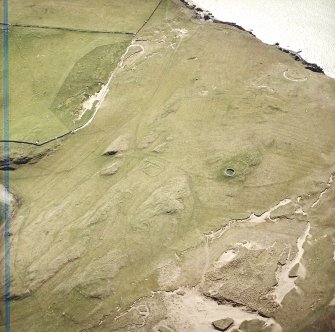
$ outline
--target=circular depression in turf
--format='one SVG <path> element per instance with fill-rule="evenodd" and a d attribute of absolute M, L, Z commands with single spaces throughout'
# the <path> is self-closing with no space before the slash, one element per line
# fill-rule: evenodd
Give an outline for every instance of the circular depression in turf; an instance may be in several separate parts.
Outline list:
<path fill-rule="evenodd" d="M 236 171 L 232 168 L 227 168 L 226 170 L 225 168 L 224 175 L 228 177 L 233 177 L 235 175 Z"/>
<path fill-rule="evenodd" d="M 290 69 L 286 69 L 288 70 L 284 71 L 283 76 L 288 80 L 298 82 L 302 82 L 307 80 L 307 77 L 302 73 L 297 70 Z"/>

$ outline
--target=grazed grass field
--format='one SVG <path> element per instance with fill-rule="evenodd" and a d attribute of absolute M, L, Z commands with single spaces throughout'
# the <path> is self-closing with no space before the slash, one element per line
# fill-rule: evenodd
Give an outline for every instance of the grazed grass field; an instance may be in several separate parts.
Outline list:
<path fill-rule="evenodd" d="M 109 94 L 91 125 L 61 142 L 58 148 L 35 164 L 28 164 L 11 173 L 11 189 L 22 200 L 22 206 L 12 221 L 12 330 L 17 331 L 162 331 L 212 331 L 211 319 L 225 318 L 228 308 L 223 305 L 214 314 L 204 305 L 209 301 L 216 309 L 217 301 L 231 300 L 263 314 L 254 318 L 274 317 L 284 331 L 296 331 L 328 314 L 328 306 L 335 292 L 333 252 L 334 232 L 332 214 L 333 190 L 328 178 L 334 170 L 335 123 L 334 80 L 306 70 L 289 56 L 232 27 L 193 20 L 180 4 L 165 0 L 137 38 L 125 58 L 124 66 L 116 71 Z M 297 241 L 310 227 L 296 284 L 303 292 L 292 289 L 285 296 L 281 308 L 275 297 L 281 267 L 289 264 L 298 252 Z M 307 79 L 298 82 L 285 79 L 284 72 L 297 73 Z M 199 298 L 186 305 L 193 286 Z M 226 265 L 222 257 L 232 251 L 234 256 Z M 233 177 L 224 176 L 228 167 L 236 170 Z M 186 298 L 171 291 L 186 289 Z M 107 147 L 112 147 L 110 155 L 103 155 Z"/>
<path fill-rule="evenodd" d="M 9 66 L 10 74 L 10 136 L 12 140 L 43 141 L 68 131 L 83 123 L 92 114 L 88 111 L 80 121 L 75 121 L 84 101 L 96 92 L 100 90 L 102 85 L 107 83 L 109 77 L 129 43 L 131 37 L 124 35 L 98 34 L 34 28 L 11 28 L 9 44 L 10 62 Z M 1 99 L 3 94 L 1 85 Z"/>
<path fill-rule="evenodd" d="M 125 0 L 121 1 L 115 0 L 97 0 L 93 1 L 85 0 L 73 0 L 69 1 L 63 0 L 58 1 L 42 0 L 29 0 L 25 1 L 17 0 L 11 0 L 9 3 L 9 20 L 11 24 L 17 24 L 38 25 L 59 27 L 76 29 L 108 31 L 136 32 L 148 17 L 160 0 L 148 0 L 139 2 L 136 0 Z M 0 14 L 2 18 L 2 0 L 0 2 Z"/>

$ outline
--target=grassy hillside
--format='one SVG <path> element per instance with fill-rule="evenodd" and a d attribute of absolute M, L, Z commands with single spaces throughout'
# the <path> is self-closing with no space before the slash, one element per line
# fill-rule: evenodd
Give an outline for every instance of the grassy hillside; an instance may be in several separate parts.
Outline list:
<path fill-rule="evenodd" d="M 21 199 L 22 205 L 12 221 L 12 331 L 186 331 L 190 332 L 211 331 L 211 320 L 226 318 L 229 307 L 221 304 L 230 301 L 239 309 L 241 304 L 253 311 L 256 318 L 273 317 L 287 332 L 296 331 L 305 324 L 320 320 L 335 292 L 333 255 L 335 234 L 332 213 L 333 190 L 329 179 L 335 164 L 335 121 L 334 80 L 307 70 L 290 56 L 233 27 L 191 19 L 189 11 L 172 1 L 165 0 L 135 40 L 125 57 L 124 65 L 116 70 L 109 93 L 95 119 L 88 127 L 63 140 L 60 145 L 37 163 L 23 166 L 11 173 L 12 192 Z M 100 43 L 80 54 L 63 79 L 50 105 L 69 105 L 66 94 L 76 90 L 79 80 L 74 79 L 99 51 L 102 66 L 112 65 L 115 57 L 105 57 L 109 43 Z M 276 302 L 277 276 L 283 266 L 289 266 L 301 249 L 296 246 L 299 238 L 304 238 L 301 267 L 294 281 L 302 291 L 289 290 L 281 306 Z M 294 81 L 284 77 L 287 72 L 304 80 Z M 85 81 L 83 93 L 90 91 L 90 81 Z M 233 252 L 233 258 L 226 263 L 224 258 Z M 195 297 L 188 297 L 190 292 L 197 292 Z"/>
<path fill-rule="evenodd" d="M 25 28 L 11 28 L 9 43 L 10 47 L 9 51 L 10 57 L 9 69 L 10 97 L 10 137 L 14 140 L 43 141 L 63 133 L 81 124 L 85 119 L 76 122 L 76 112 L 82 107 L 83 102 L 100 89 L 102 84 L 107 83 L 109 77 L 130 41 L 130 37 L 121 35 L 81 33 L 47 29 Z"/>
<path fill-rule="evenodd" d="M 115 0 L 97 0 L 93 1 L 85 0 L 70 0 L 72 1 L 61 0 L 56 2 L 48 0 L 30 0 L 26 1 L 16 0 L 9 1 L 9 22 L 13 24 L 38 25 L 77 29 L 111 31 L 136 32 L 151 13 L 159 1 L 157 0 L 147 0 L 143 1 L 133 0 L 125 0 L 121 1 Z M 2 18 L 2 1 L 0 1 L 0 14 Z"/>

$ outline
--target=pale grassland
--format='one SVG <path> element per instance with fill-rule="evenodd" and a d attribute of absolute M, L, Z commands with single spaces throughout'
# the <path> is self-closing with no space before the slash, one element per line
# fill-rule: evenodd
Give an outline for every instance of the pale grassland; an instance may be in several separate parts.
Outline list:
<path fill-rule="evenodd" d="M 91 125 L 64 140 L 58 148 L 35 164 L 23 166 L 11 173 L 11 190 L 22 199 L 22 206 L 12 221 L 12 291 L 16 299 L 12 301 L 12 331 L 150 331 L 164 319 L 175 329 L 182 324 L 171 316 L 158 291 L 171 291 L 183 287 L 197 286 L 196 290 L 216 297 L 220 300 L 229 299 L 275 318 L 286 332 L 294 331 L 320 318 L 335 291 L 333 258 L 334 222 L 331 216 L 331 204 L 312 206 L 326 186 L 335 163 L 335 120 L 334 81 L 324 76 L 310 72 L 288 55 L 262 43 L 248 34 L 227 26 L 192 20 L 180 4 L 166 0 L 134 42 L 145 50 L 125 59 L 123 68 L 117 69 L 108 96 Z M 296 281 L 305 293 L 289 292 L 280 308 L 271 296 L 280 262 L 285 265 L 297 252 L 296 242 L 310 221 L 311 229 L 302 263 L 308 271 Z M 256 224 L 248 217 L 268 211 L 284 199 L 292 200 L 286 209 L 272 221 L 268 217 Z M 216 263 L 219 257 L 229 250 L 236 250 L 236 259 L 226 266 L 218 267 Z M 287 70 L 308 78 L 302 82 L 288 81 L 283 74 Z M 101 171 L 116 164 L 121 165 L 116 173 L 109 176 L 101 175 Z M 139 314 L 136 308 L 140 303 L 150 307 L 148 316 Z M 221 230 L 223 235 L 209 242 L 205 234 Z M 102 155 L 111 142 L 115 148 L 114 155 Z M 224 172 L 228 167 L 237 171 L 233 177 L 225 177 Z M 327 203 L 333 199 L 330 192 L 322 197 Z M 299 206 L 308 216 L 297 212 Z M 185 313 L 180 307 L 178 319 Z M 192 326 L 187 331 L 200 332 Z M 291 308 L 299 306 L 299 314 Z M 319 278 L 322 282 L 313 288 Z"/>
<path fill-rule="evenodd" d="M 139 2 L 138 0 L 96 0 L 92 1 L 88 0 L 73 0 L 69 1 L 65 0 L 56 1 L 44 0 L 29 0 L 25 1 L 17 0 L 11 0 L 9 3 L 9 23 L 14 24 L 39 25 L 77 29 L 108 31 L 136 32 L 148 17 L 158 3 L 158 0 L 147 0 Z M 0 15 L 2 16 L 2 1 L 0 1 Z"/>
<path fill-rule="evenodd" d="M 100 90 L 102 84 L 106 84 L 112 71 L 116 66 L 122 54 L 130 41 L 130 37 L 126 35 L 98 34 L 34 28 L 17 28 L 10 29 L 9 49 L 10 59 L 9 65 L 10 111 L 10 136 L 11 140 L 43 141 L 66 132 L 82 124 L 92 114 L 88 112 L 80 121 L 75 121 L 78 113 L 84 101 L 91 95 Z M 2 84 L 0 90 L 2 102 Z"/>

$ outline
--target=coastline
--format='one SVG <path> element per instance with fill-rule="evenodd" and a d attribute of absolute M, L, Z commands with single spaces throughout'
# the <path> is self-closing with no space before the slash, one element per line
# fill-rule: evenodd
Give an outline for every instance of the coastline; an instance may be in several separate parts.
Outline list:
<path fill-rule="evenodd" d="M 13 302 L 11 322 L 19 332 L 28 326 L 37 331 L 153 331 L 213 332 L 227 321 L 230 326 L 227 331 L 246 330 L 279 332 L 309 330 L 323 322 L 333 322 L 328 309 L 335 293 L 332 229 L 328 225 L 335 225 L 332 212 L 334 198 L 335 138 L 335 81 L 307 71 L 289 56 L 235 28 L 192 18 L 194 13 L 176 0 L 165 0 L 137 36 L 119 48 L 102 48 L 107 53 L 93 52 L 94 62 L 85 62 L 78 67 L 85 73 L 107 71 L 107 77 L 74 75 L 85 85 L 97 78 L 97 84 L 78 105 L 67 110 L 98 106 L 104 100 L 93 121 L 74 135 L 42 147 L 11 143 L 11 157 L 24 153 L 33 159 L 11 173 L 11 194 L 23 203 L 11 220 L 10 236 L 12 257 L 11 296 Z M 21 97 L 37 99 L 47 86 L 54 87 L 53 70 L 69 69 L 51 57 L 43 60 L 34 55 L 47 47 L 50 51 L 71 45 L 68 52 L 73 53 L 76 36 L 63 43 L 63 36 L 56 33 L 52 38 L 40 39 L 24 49 L 31 68 L 38 68 L 45 80 L 28 74 L 27 86 L 17 75 L 13 87 L 27 87 Z M 23 139 L 40 135 L 24 112 L 17 108 L 26 125 L 19 133 Z M 138 19 L 140 26 L 149 15 L 133 11 L 125 15 L 128 20 Z M 109 54 L 116 67 L 98 61 L 100 55 Z M 116 17 L 111 0 L 103 0 L 112 19 Z M 78 90 L 65 89 L 63 106 Z M 140 0 L 136 5 L 140 9 L 151 1 L 156 4 L 159 0 Z M 43 116 L 43 105 L 31 104 Z M 57 134 L 70 129 L 53 130 L 53 121 L 47 125 Z M 22 57 L 15 51 L 15 63 L 22 63 Z M 92 115 L 90 111 L 82 119 L 83 123 Z M 111 92 L 105 95 L 107 79 Z M 51 62 L 54 68 L 49 75 L 48 66 Z M 79 17 L 85 16 L 85 12 L 78 9 Z M 88 48 L 91 41 L 83 39 Z"/>
<path fill-rule="evenodd" d="M 186 7 L 194 12 L 194 18 L 201 20 L 208 21 L 215 23 L 227 25 L 232 26 L 242 31 L 246 32 L 254 37 L 258 39 L 263 43 L 270 46 L 274 46 L 278 50 L 291 55 L 295 61 L 301 62 L 305 67 L 305 69 L 318 73 L 322 74 L 328 77 L 333 78 L 325 74 L 324 69 L 319 66 L 318 64 L 309 62 L 304 59 L 300 54 L 300 51 L 296 52 L 294 51 L 280 46 L 279 43 L 269 44 L 260 39 L 251 31 L 247 30 L 241 26 L 233 22 L 222 21 L 214 17 L 212 13 L 205 9 L 201 8 L 196 5 L 190 0 L 180 0 L 184 5 Z"/>

